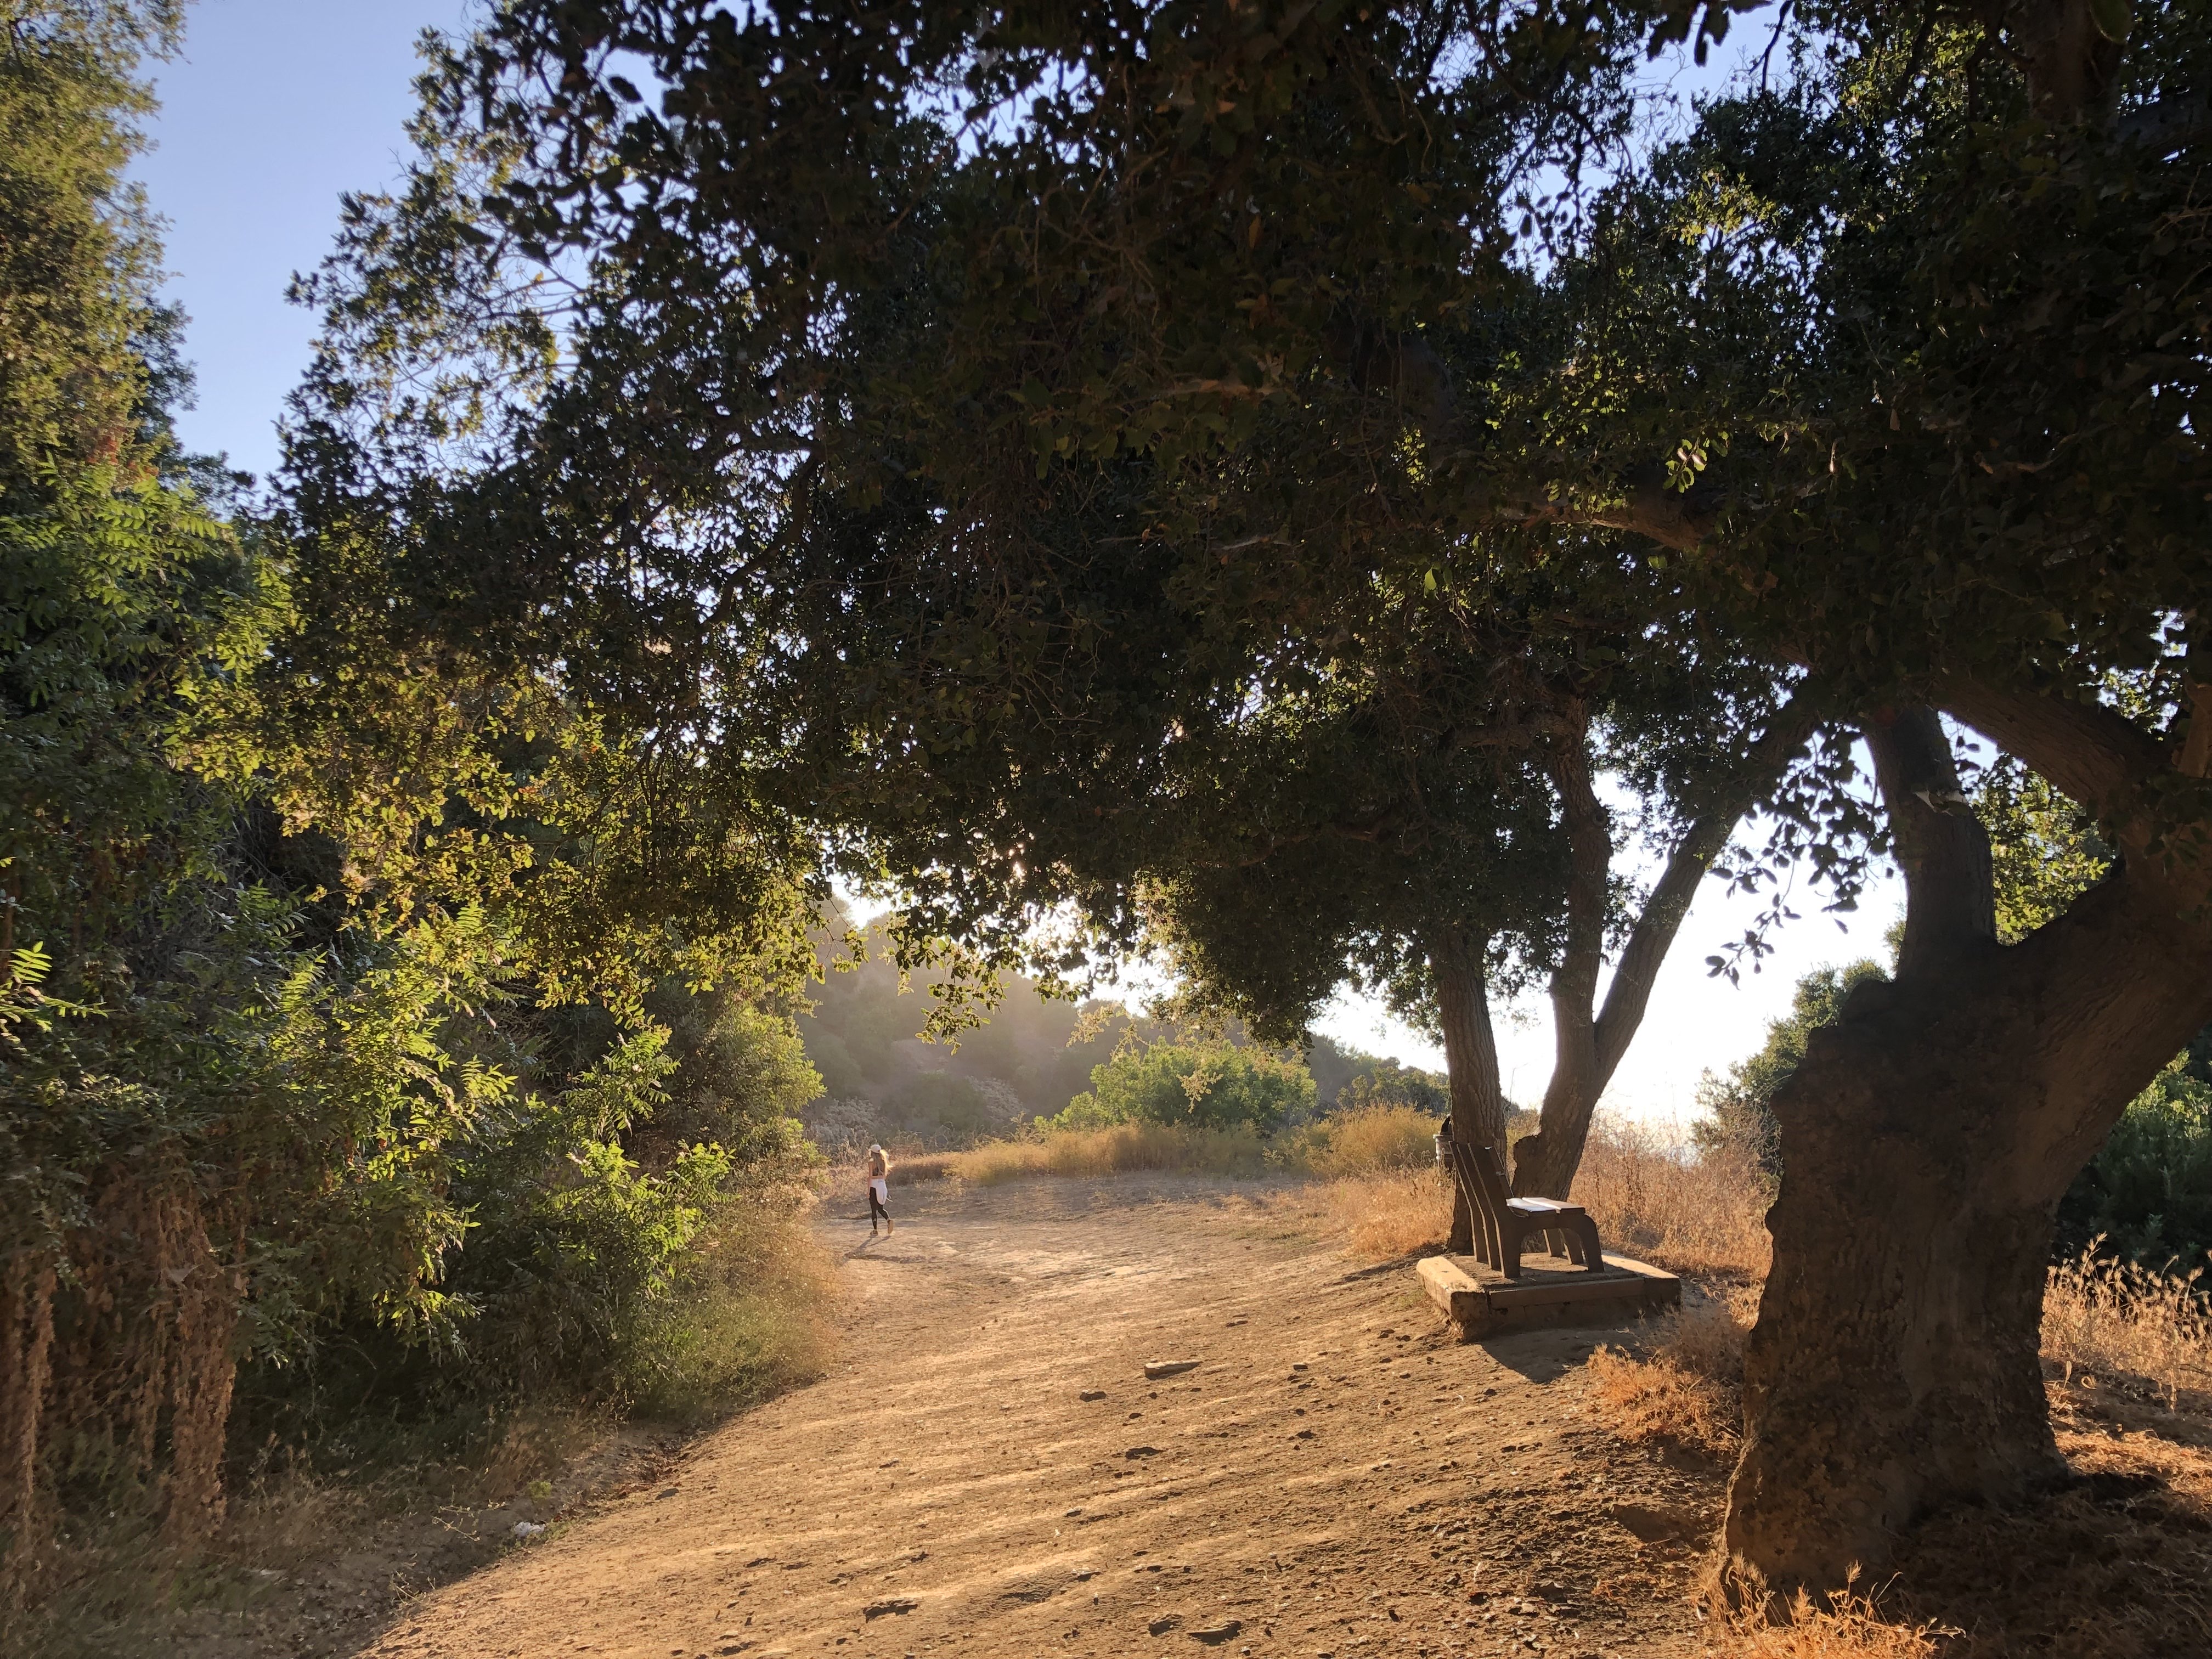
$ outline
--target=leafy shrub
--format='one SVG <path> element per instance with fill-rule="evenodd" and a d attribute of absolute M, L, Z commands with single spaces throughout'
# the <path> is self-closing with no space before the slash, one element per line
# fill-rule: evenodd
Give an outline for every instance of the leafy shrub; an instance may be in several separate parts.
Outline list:
<path fill-rule="evenodd" d="M 1439 1074 L 1403 1066 L 1393 1060 L 1381 1060 L 1351 1078 L 1341 1088 L 1335 1103 L 1340 1111 L 1363 1107 L 1404 1107 L 1434 1121 L 1443 1116 L 1449 1109 L 1448 1079 Z"/>
<path fill-rule="evenodd" d="M 2128 1108 L 2099 1152 L 2063 1199 L 2058 1213 L 2062 1257 L 2101 1237 L 2104 1249 L 2154 1267 L 2175 1261 L 2185 1267 L 2203 1266 L 2212 1246 L 2212 1088 L 2186 1054 L 2178 1057 Z"/>
<path fill-rule="evenodd" d="M 1092 1090 L 1073 1099 L 1064 1111 L 1045 1122 L 1048 1129 L 1096 1129 L 1124 1123 L 1146 1122 L 1218 1130 L 1243 1127 L 1261 1134 L 1272 1133 L 1294 1115 L 1311 1113 L 1316 1098 L 1316 1085 L 1304 1065 L 1254 1047 L 1158 1042 L 1121 1054 L 1092 1070 Z"/>
<path fill-rule="evenodd" d="M 1771 1178 L 1778 1178 L 1781 1170 L 1778 1133 L 1771 1105 L 1773 1096 L 1802 1061 L 1810 1033 L 1836 1019 L 1848 994 L 1860 984 L 1888 977 L 1880 963 L 1865 958 L 1843 967 L 1818 969 L 1797 981 L 1790 1012 L 1769 1024 L 1766 1040 L 1757 1052 L 1730 1067 L 1723 1078 L 1707 1073 L 1698 1085 L 1695 1103 L 1707 1116 L 1692 1126 L 1695 1145 L 1707 1151 L 1735 1150 L 1748 1157 Z"/>

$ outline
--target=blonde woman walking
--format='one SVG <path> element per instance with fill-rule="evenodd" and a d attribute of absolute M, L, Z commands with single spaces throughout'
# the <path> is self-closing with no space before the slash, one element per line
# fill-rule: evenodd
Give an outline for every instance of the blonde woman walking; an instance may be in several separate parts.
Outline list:
<path fill-rule="evenodd" d="M 880 1216 L 885 1235 L 896 1231 L 887 1206 L 888 1190 L 887 1179 L 891 1163 L 880 1144 L 872 1144 L 869 1150 L 867 1165 L 867 1184 L 872 1237 L 878 1236 L 877 1219 Z"/>

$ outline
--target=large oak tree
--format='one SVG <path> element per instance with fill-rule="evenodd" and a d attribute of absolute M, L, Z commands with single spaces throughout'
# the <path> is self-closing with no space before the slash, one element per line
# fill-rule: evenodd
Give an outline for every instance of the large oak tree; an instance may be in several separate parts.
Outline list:
<path fill-rule="evenodd" d="M 1358 593 L 1441 594 L 1517 532 L 1613 532 L 1775 685 L 1808 675 L 1864 732 L 1911 908 L 1895 984 L 1859 993 L 1778 1100 L 1787 1165 L 1728 1534 L 1741 1563 L 1776 1580 L 1838 1583 L 1933 1503 L 2020 1493 L 2055 1469 L 2034 1343 L 2052 1205 L 2125 1102 L 2212 1012 L 2203 602 L 2207 37 L 2201 11 L 2043 0 L 1974 9 L 1799 7 L 1781 88 L 1716 102 L 1690 139 L 1585 192 L 1577 167 L 1623 132 L 1620 70 L 1647 39 L 1719 29 L 1712 13 L 1436 5 L 762 6 L 514 1 L 434 79 L 410 191 L 362 204 L 320 289 L 332 327 L 294 433 L 301 571 L 339 611 L 366 590 L 399 625 L 559 667 L 602 708 L 720 749 L 731 781 L 848 827 L 858 865 L 908 884 L 922 921 L 1004 951 L 1071 895 L 1109 937 L 1142 920 L 1119 900 L 1144 836 L 1100 833 L 1103 817 L 1164 793 Z M 2097 816 L 2115 872 L 2017 945 L 1994 937 L 1986 855 L 1936 709 L 1980 731 Z M 1845 872 L 1868 848 L 1866 808 L 1835 748 L 1807 775 L 1799 848 Z M 379 538 L 374 570 L 318 559 L 335 526 Z"/>

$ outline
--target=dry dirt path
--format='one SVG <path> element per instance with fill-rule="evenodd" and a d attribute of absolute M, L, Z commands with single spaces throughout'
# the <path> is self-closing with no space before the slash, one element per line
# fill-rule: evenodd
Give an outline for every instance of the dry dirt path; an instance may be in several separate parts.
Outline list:
<path fill-rule="evenodd" d="M 1711 1477 L 1618 1445 L 1580 1413 L 1589 1332 L 1530 1333 L 1474 1347 L 1450 1345 L 1403 1267 L 1367 1271 L 1290 1228 L 1266 1194 L 1195 1182 L 1127 1180 L 907 1189 L 896 1235 L 876 1243 L 842 1214 L 822 1220 L 847 1289 L 845 1343 L 829 1376 L 704 1436 L 659 1485 L 610 1503 L 467 1578 L 408 1604 L 365 1652 L 392 1659 L 822 1656 L 1281 1655 L 1669 1655 L 1703 1648 L 1683 1588 L 1688 1545 L 1640 1542 L 1617 1516 L 1651 1535 L 1707 1525 Z M 1200 1358 L 1188 1375 L 1147 1382 L 1146 1360 Z"/>

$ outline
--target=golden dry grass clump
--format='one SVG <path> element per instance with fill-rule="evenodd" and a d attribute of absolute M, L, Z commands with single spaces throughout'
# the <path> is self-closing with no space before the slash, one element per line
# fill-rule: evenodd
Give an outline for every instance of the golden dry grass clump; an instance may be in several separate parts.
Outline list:
<path fill-rule="evenodd" d="M 1036 1176 L 1098 1176 L 1135 1171 L 1173 1171 L 1230 1177 L 1261 1176 L 1267 1171 L 1267 1144 L 1249 1131 L 1221 1131 L 1132 1121 L 1092 1131 L 1066 1130 L 1036 1139 L 995 1141 L 944 1158 L 945 1172 L 978 1184 L 991 1184 Z"/>
<path fill-rule="evenodd" d="M 1372 1261 L 1395 1260 L 1443 1248 L 1450 1222 L 1451 1191 L 1446 1178 L 1432 1167 L 1428 1169 L 1344 1177 L 1310 1189 L 1310 1209 L 1322 1234 L 1339 1238 L 1352 1254 Z"/>
<path fill-rule="evenodd" d="M 1653 1345 L 1639 1354 L 1602 1346 L 1588 1360 L 1595 1404 L 1610 1430 L 1631 1442 L 1666 1442 L 1687 1447 L 1716 1457 L 1733 1456 L 1741 1440 L 1743 1348 L 1757 1305 L 1755 1291 L 1735 1287 L 1668 1315 L 1646 1328 Z"/>
<path fill-rule="evenodd" d="M 1435 1169 L 1437 1118 L 1411 1106 L 1376 1103 L 1352 1109 L 1313 1124 L 1290 1138 L 1284 1148 L 1285 1161 L 1324 1178 L 1392 1176 Z"/>
<path fill-rule="evenodd" d="M 2065 1383 L 2121 1381 L 2156 1393 L 2171 1412 L 2188 1405 L 2199 1413 L 2212 1413 L 2212 1324 L 2198 1287 L 2202 1269 L 2182 1274 L 2158 1272 L 2134 1263 L 2096 1257 L 2096 1240 L 2079 1258 L 2051 1271 L 2045 1294 L 2042 1330 L 2043 1357 L 2058 1368 Z"/>
<path fill-rule="evenodd" d="M 1860 1594 L 1855 1584 L 1817 1601 L 1801 1589 L 1785 1610 L 1772 1619 L 1761 1613 L 1741 1615 L 1730 1622 L 1722 1650 L 1735 1659 L 1934 1659 L 1948 1651 L 1945 1642 L 1960 1632 L 1927 1620 L 1893 1622 L 1870 1596 Z"/>
<path fill-rule="evenodd" d="M 1682 1273 L 1761 1280 L 1767 1269 L 1771 1249 L 1763 1218 L 1771 1198 L 1765 1178 L 1749 1155 L 1729 1147 L 1696 1152 L 1646 1126 L 1601 1121 L 1594 1128 L 1570 1195 L 1594 1216 L 1607 1248 Z"/>

